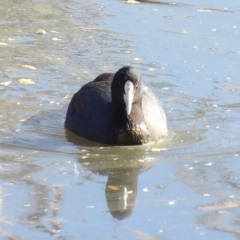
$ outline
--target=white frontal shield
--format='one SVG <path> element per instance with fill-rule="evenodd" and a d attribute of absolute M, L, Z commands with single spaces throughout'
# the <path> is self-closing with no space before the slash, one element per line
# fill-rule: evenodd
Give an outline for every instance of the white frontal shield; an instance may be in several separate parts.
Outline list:
<path fill-rule="evenodd" d="M 134 95 L 133 91 L 134 87 L 132 82 L 129 80 L 127 80 L 124 86 L 125 92 L 124 96 L 123 96 L 126 106 L 126 110 L 128 115 L 130 115 L 131 112 L 133 99 Z"/>

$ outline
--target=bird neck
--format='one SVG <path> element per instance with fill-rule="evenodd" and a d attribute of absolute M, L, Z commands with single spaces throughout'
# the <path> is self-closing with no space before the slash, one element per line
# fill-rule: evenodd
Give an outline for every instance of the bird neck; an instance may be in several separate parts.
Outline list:
<path fill-rule="evenodd" d="M 127 114 L 125 106 L 120 105 L 114 106 L 113 105 L 112 114 L 109 120 L 109 128 L 107 129 L 111 129 L 112 135 L 112 142 L 113 142 L 119 145 L 133 145 L 142 144 L 149 141 L 149 134 L 144 118 L 142 109 L 141 104 L 134 103 L 132 106 L 132 110 L 130 115 Z"/>
<path fill-rule="evenodd" d="M 138 101 L 138 102 L 132 104 L 132 107 L 130 117 L 132 120 L 134 124 L 140 124 L 145 121 L 143 112 L 142 107 L 142 101 Z"/>
<path fill-rule="evenodd" d="M 128 128 L 131 127 L 132 123 L 132 121 L 129 115 L 127 114 L 125 105 L 116 105 L 114 106 L 113 107 L 112 116 L 111 118 L 113 126 L 116 129 Z"/>
<path fill-rule="evenodd" d="M 117 126 L 123 128 L 123 127 L 130 128 L 137 124 L 140 124 L 145 121 L 142 109 L 142 103 L 143 102 L 139 101 L 132 104 L 131 114 L 129 116 L 127 113 L 125 104 L 121 104 L 115 105 L 113 107 L 112 117 L 114 118 L 114 122 L 117 123 Z"/>

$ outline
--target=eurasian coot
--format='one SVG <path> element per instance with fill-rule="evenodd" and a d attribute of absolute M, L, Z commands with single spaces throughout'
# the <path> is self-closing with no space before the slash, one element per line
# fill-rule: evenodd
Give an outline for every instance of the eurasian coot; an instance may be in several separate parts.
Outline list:
<path fill-rule="evenodd" d="M 140 72 L 132 67 L 128 66 L 122 68 L 115 73 L 104 73 L 100 75 L 94 80 L 84 85 L 73 97 L 70 103 L 67 111 L 65 124 L 68 129 L 80 136 L 91 140 L 108 144 L 119 145 L 136 145 L 158 141 L 167 135 L 168 130 L 167 127 L 166 116 L 157 96 L 148 88 L 143 85 Z"/>

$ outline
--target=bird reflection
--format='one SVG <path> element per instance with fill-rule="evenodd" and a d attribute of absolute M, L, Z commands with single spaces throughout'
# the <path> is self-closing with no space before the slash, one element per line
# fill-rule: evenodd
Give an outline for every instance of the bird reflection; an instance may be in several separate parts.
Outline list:
<path fill-rule="evenodd" d="M 152 158 L 148 158 L 147 154 L 150 146 L 109 146 L 96 143 L 90 141 L 80 137 L 71 132 L 66 129 L 66 138 L 71 142 L 79 146 L 88 152 L 87 165 L 86 164 L 86 159 L 82 157 L 82 153 L 79 158 L 79 162 L 84 165 L 88 169 L 94 173 L 106 176 L 107 174 L 108 178 L 106 183 L 105 192 L 106 199 L 109 210 L 112 216 L 118 220 L 122 220 L 128 217 L 132 214 L 136 200 L 137 192 L 138 175 L 152 167 L 156 163 L 156 159 Z"/>
<path fill-rule="evenodd" d="M 132 169 L 134 170 L 126 171 L 116 171 L 108 174 L 108 179 L 106 185 L 105 191 L 107 202 L 108 207 L 113 217 L 118 219 L 121 220 L 131 215 L 131 214 L 133 210 L 137 194 L 138 169 Z"/>

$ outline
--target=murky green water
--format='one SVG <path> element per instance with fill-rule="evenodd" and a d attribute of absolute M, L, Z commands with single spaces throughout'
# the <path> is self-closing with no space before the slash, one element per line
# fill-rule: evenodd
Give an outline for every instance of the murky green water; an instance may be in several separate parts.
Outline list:
<path fill-rule="evenodd" d="M 240 52 L 240 1 L 184 1 L 172 2 L 148 1 L 132 4 L 118 0 L 88 1 L 2 0 L 0 6 L 0 182 L 0 229 L 1 239 L 187 239 L 240 239 L 240 184 L 239 180 L 240 160 L 240 76 L 239 72 Z M 160 98 L 166 111 L 170 130 L 169 138 L 159 144 L 131 147 L 110 147 L 77 138 L 63 127 L 67 107 L 72 95 L 85 83 L 104 71 L 113 72 L 125 64 L 130 64 L 142 71 L 144 83 L 155 91 Z"/>

